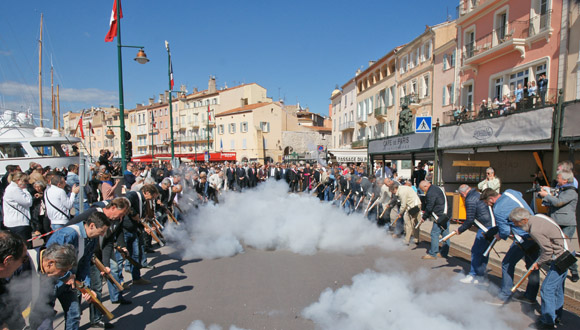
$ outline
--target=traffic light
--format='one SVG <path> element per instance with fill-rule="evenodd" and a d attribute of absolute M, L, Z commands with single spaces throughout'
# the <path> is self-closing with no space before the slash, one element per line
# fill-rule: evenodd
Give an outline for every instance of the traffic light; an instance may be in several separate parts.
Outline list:
<path fill-rule="evenodd" d="M 132 147 L 131 136 L 130 132 L 126 131 L 124 132 L 125 136 L 125 155 L 127 160 L 130 160 L 132 156 Z"/>
<path fill-rule="evenodd" d="M 125 148 L 125 155 L 127 160 L 130 160 L 132 157 L 132 142 L 130 141 L 126 141 Z"/>

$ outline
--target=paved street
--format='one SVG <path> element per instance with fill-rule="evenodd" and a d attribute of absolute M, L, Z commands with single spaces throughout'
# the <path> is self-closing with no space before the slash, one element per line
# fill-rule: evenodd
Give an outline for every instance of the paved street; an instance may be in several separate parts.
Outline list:
<path fill-rule="evenodd" d="M 151 259 L 156 268 L 147 272 L 144 276 L 155 283 L 149 287 L 132 287 L 126 296 L 134 302 L 128 306 L 111 305 L 105 297 L 105 304 L 117 316 L 113 321 L 117 329 L 186 329 L 194 320 L 202 320 L 206 326 L 217 324 L 228 330 L 231 324 L 246 329 L 316 329 L 316 324 L 300 315 L 303 309 L 319 300 L 320 294 L 327 288 L 335 290 L 352 284 L 352 277 L 370 268 L 387 274 L 404 271 L 407 276 L 421 278 L 419 268 L 427 269 L 429 278 L 422 277 L 426 288 L 430 283 L 437 283 L 438 287 L 425 290 L 443 290 L 445 294 L 434 299 L 446 297 L 444 302 L 447 315 L 460 315 L 469 310 L 473 314 L 467 318 L 477 318 L 476 311 L 481 313 L 481 327 L 470 327 L 482 329 L 494 324 L 492 315 L 501 314 L 501 319 L 514 318 L 504 323 L 515 329 L 525 329 L 533 320 L 527 306 L 513 302 L 503 309 L 485 304 L 480 300 L 467 301 L 471 306 L 460 303 L 474 293 L 476 299 L 491 297 L 485 290 L 479 293 L 472 287 L 458 283 L 456 276 L 468 265 L 463 259 L 453 258 L 446 260 L 420 261 L 427 244 L 422 243 L 419 248 L 394 252 L 387 252 L 374 248 L 367 249 L 364 254 L 350 256 L 334 253 L 321 252 L 311 256 L 300 255 L 284 251 L 259 251 L 249 248 L 245 252 L 234 257 L 211 260 L 180 261 L 171 257 L 173 250 L 169 247 L 160 249 Z M 348 316 L 354 318 L 360 308 L 364 313 L 364 319 L 377 318 L 377 322 L 395 320 L 399 318 L 384 317 L 385 313 L 399 307 L 422 303 L 419 299 L 411 302 L 399 301 L 389 301 L 388 296 L 398 288 L 386 285 L 375 292 L 379 296 L 384 296 L 385 305 L 369 305 L 362 301 L 353 306 L 348 307 L 353 314 Z M 426 317 L 437 309 L 422 312 L 418 310 L 400 310 L 400 324 L 404 325 L 409 316 Z M 580 317 L 567 313 L 565 317 L 566 326 L 560 329 L 579 329 Z M 457 319 L 446 322 L 454 328 L 461 329 L 463 325 Z M 459 291 L 468 291 L 467 296 L 453 298 Z M 364 327 L 364 329 L 386 329 L 389 323 L 379 327 Z M 88 313 L 85 309 L 82 324 L 87 324 Z M 355 327 L 344 327 L 344 329 L 363 329 Z"/>

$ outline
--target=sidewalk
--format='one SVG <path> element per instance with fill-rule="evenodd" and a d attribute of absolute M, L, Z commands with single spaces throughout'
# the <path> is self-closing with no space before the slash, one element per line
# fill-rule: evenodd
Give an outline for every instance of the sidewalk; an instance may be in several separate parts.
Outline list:
<path fill-rule="evenodd" d="M 450 238 L 450 245 L 451 249 L 455 249 L 469 256 L 471 255 L 471 248 L 476 235 L 475 231 L 468 230 L 460 235 L 456 235 Z M 501 269 L 501 264 L 502 260 L 512 243 L 512 240 L 500 240 L 495 246 L 496 253 L 492 251 L 489 258 L 489 264 Z M 570 275 L 569 274 L 565 284 L 565 295 L 577 301 L 580 301 L 580 281 L 574 283 L 569 279 Z M 526 271 L 524 261 L 521 261 L 516 264 L 515 276 L 518 280 Z M 421 234 L 429 238 L 433 222 L 425 222 L 420 228 Z M 572 250 L 580 251 L 578 240 L 575 235 L 572 241 Z M 451 224 L 450 231 L 457 229 L 460 226 L 457 224 Z M 540 271 L 541 281 L 543 281 L 544 274 Z"/>

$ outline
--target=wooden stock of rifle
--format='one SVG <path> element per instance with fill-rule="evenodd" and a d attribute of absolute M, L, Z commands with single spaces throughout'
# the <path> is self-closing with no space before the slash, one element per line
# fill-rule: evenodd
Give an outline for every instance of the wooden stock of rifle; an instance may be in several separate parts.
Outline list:
<path fill-rule="evenodd" d="M 114 316 L 102 303 L 96 296 L 91 289 L 86 286 L 83 282 L 76 280 L 75 281 L 75 286 L 77 290 L 83 294 L 89 294 L 91 298 L 91 299 L 90 303 L 94 305 L 98 310 L 110 320 L 111 320 L 115 317 Z"/>
<path fill-rule="evenodd" d="M 154 229 L 149 225 L 148 220 L 142 219 L 141 222 L 145 228 L 149 230 L 148 232 L 146 231 L 160 246 L 164 246 L 165 245 L 156 234 Z"/>
<path fill-rule="evenodd" d="M 511 289 L 511 293 L 513 294 L 523 283 L 526 279 L 530 276 L 534 269 L 533 270 L 533 265 L 534 265 L 538 262 L 539 258 L 534 261 L 534 262 L 527 271 L 522 277 Z"/>
<path fill-rule="evenodd" d="M 341 203 L 341 207 L 343 207 L 346 202 L 349 198 L 352 192 L 353 191 L 350 191 L 343 202 Z"/>
<path fill-rule="evenodd" d="M 122 257 L 134 266 L 140 269 L 142 268 L 142 265 L 136 261 L 127 253 L 119 246 L 116 246 L 115 248 L 122 256 Z"/>
<path fill-rule="evenodd" d="M 94 265 L 95 265 L 100 272 L 102 272 L 109 282 L 117 287 L 119 291 L 123 291 L 123 286 L 110 274 L 111 273 L 106 271 L 106 267 L 103 264 L 97 257 L 93 256 L 92 260 Z"/>
<path fill-rule="evenodd" d="M 439 243 L 444 242 L 451 238 L 453 236 L 457 234 L 457 231 L 454 231 L 450 233 L 444 237 L 439 240 Z"/>
<path fill-rule="evenodd" d="M 313 194 L 312 192 L 313 196 L 316 192 L 316 189 L 323 183 L 321 182 L 317 184 L 313 190 Z"/>
<path fill-rule="evenodd" d="M 173 214 L 168 210 L 166 210 L 167 215 L 170 220 L 171 221 L 176 224 L 180 224 L 179 223 Z"/>
<path fill-rule="evenodd" d="M 379 217 L 380 218 L 382 218 L 384 214 L 387 210 L 388 208 L 389 210 L 389 207 L 385 207 L 383 211 L 381 213 Z"/>

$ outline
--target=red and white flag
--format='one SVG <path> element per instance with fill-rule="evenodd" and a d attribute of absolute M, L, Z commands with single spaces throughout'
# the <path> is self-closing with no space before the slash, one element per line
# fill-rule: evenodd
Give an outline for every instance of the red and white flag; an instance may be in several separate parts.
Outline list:
<path fill-rule="evenodd" d="M 91 134 L 95 135 L 95 132 L 92 126 L 91 122 L 89 122 L 88 127 L 89 125 L 89 129 L 91 133 Z"/>
<path fill-rule="evenodd" d="M 209 103 L 208 106 L 208 121 L 211 121 L 211 113 Z"/>
<path fill-rule="evenodd" d="M 170 61 L 170 87 L 172 91 L 174 87 L 174 82 L 173 71 L 172 66 L 171 57 L 169 57 Z"/>
<path fill-rule="evenodd" d="M 120 0 L 115 0 L 114 3 L 110 19 L 110 28 L 105 38 L 105 42 L 110 42 L 114 40 L 114 39 L 117 35 L 117 27 L 118 19 L 123 18 Z M 117 1 L 119 1 L 119 13 L 117 13 Z"/>
<path fill-rule="evenodd" d="M 85 136 L 84 138 L 83 122 L 83 114 L 81 114 L 78 124 L 77 128 L 78 126 L 80 129 L 81 136 L 84 141 Z"/>

